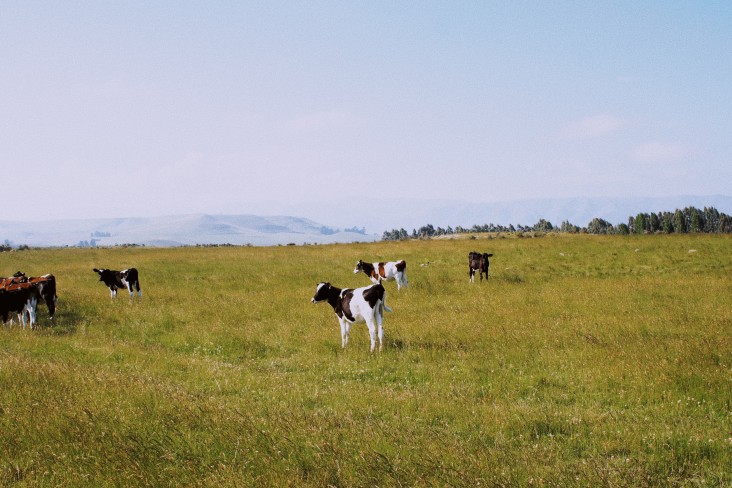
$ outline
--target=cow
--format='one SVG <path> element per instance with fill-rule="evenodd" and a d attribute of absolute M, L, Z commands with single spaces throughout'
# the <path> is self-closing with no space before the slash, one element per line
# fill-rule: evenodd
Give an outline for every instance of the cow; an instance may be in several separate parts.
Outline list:
<path fill-rule="evenodd" d="M 396 281 L 399 290 L 403 287 L 407 287 L 408 283 L 406 273 L 406 261 L 402 260 L 393 262 L 366 263 L 359 259 L 354 270 L 354 274 L 361 272 L 365 273 L 369 277 L 373 283 L 381 283 L 382 280 L 391 281 Z"/>
<path fill-rule="evenodd" d="M 133 288 L 135 288 L 139 297 L 142 297 L 137 268 L 131 268 L 120 271 L 117 271 L 103 268 L 101 269 L 94 268 L 93 271 L 99 275 L 99 281 L 103 281 L 110 290 L 111 298 L 115 298 L 117 293 L 117 288 L 126 288 L 129 292 L 130 298 L 134 298 L 134 293 Z"/>
<path fill-rule="evenodd" d="M 26 277 L 25 273 L 18 271 L 13 275 L 13 279 L 19 280 L 30 283 L 35 284 L 39 291 L 40 296 L 46 304 L 49 312 L 49 317 L 52 323 L 56 323 L 54 317 L 58 300 L 56 289 L 56 281 L 53 274 L 48 274 L 37 277 Z"/>
<path fill-rule="evenodd" d="M 470 283 L 474 283 L 474 275 L 476 271 L 479 271 L 480 281 L 482 282 L 484 272 L 485 274 L 485 278 L 488 279 L 489 265 L 489 258 L 494 255 L 491 253 L 480 253 L 473 251 L 469 253 L 469 275 Z"/>
<path fill-rule="evenodd" d="M 391 312 L 393 311 L 385 304 L 386 294 L 384 287 L 379 283 L 355 289 L 341 289 L 333 286 L 327 282 L 322 282 L 317 285 L 315 293 L 312 299 L 313 304 L 326 301 L 332 306 L 341 326 L 342 348 L 346 348 L 351 324 L 359 322 L 365 322 L 369 330 L 370 338 L 370 351 L 374 352 L 378 329 L 379 351 L 382 351 L 384 332 L 382 323 L 384 310 Z"/>
<path fill-rule="evenodd" d="M 0 289 L 4 288 L 12 284 L 22 283 L 26 281 L 24 274 L 20 272 L 16 272 L 12 277 L 0 277 Z"/>
<path fill-rule="evenodd" d="M 36 309 L 40 294 L 36 285 L 31 283 L 14 283 L 6 286 L 0 289 L 0 317 L 3 323 L 7 323 L 9 319 L 12 326 L 12 315 L 17 314 L 21 325 L 25 330 L 26 322 L 26 313 L 29 317 L 29 321 L 31 329 L 35 328 L 36 314 Z"/>

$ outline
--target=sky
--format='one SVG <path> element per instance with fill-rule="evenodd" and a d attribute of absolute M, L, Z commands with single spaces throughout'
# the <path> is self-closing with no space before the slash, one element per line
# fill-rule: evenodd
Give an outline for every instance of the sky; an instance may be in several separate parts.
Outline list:
<path fill-rule="evenodd" d="M 271 214 L 337 204 L 356 217 L 375 199 L 410 199 L 500 202 L 528 199 L 597 196 L 616 198 L 732 194 L 732 2 L 726 1 L 408 1 L 23 1 L 0 0 L 0 172 L 8 198 L 0 210 L 0 221 L 151 216 L 194 213 Z"/>

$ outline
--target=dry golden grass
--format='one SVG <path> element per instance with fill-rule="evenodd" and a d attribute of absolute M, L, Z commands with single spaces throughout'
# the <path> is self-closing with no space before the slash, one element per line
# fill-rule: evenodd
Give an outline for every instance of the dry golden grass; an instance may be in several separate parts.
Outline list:
<path fill-rule="evenodd" d="M 732 277 L 732 240 L 726 236 L 548 236 L 537 238 L 493 235 L 487 238 L 300 247 L 141 249 L 59 249 L 0 254 L 0 273 L 56 274 L 60 298 L 57 327 L 49 327 L 41 308 L 43 328 L 32 332 L 4 328 L 0 338 L 0 484 L 19 486 L 282 486 L 406 486 L 553 485 L 590 486 L 727 485 L 732 483 Z M 348 348 L 341 351 L 338 324 L 329 306 L 309 303 L 319 280 L 350 287 L 368 285 L 366 276 L 351 274 L 356 260 L 407 260 L 410 288 L 401 292 L 387 282 L 386 348 L 381 354 L 369 354 L 366 327 L 355 325 Z M 130 301 L 123 292 L 113 302 L 91 267 L 139 268 L 144 299 Z M 468 284 L 467 253 L 472 250 L 493 252 L 488 282 Z"/>

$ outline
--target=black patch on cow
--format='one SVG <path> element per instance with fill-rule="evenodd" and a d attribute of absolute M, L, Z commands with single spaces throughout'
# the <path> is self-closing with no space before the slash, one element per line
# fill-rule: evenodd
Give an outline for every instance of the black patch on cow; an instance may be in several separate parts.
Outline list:
<path fill-rule="evenodd" d="M 353 297 L 353 289 L 346 289 L 341 292 L 339 301 L 335 310 L 337 315 L 340 317 L 345 317 L 346 321 L 353 322 L 355 321 L 351 311 L 350 303 Z"/>
<path fill-rule="evenodd" d="M 375 278 L 378 278 L 378 275 L 376 274 L 374 266 L 370 263 L 366 263 L 361 260 L 360 259 L 357 265 L 357 269 L 358 269 L 364 272 L 367 276 Z"/>
<path fill-rule="evenodd" d="M 396 267 L 397 271 L 402 272 L 406 269 L 406 261 L 402 260 L 396 263 Z"/>
<path fill-rule="evenodd" d="M 385 291 L 384 287 L 380 284 L 376 284 L 363 291 L 363 296 L 366 301 L 370 306 L 372 308 L 374 308 L 379 300 L 383 300 L 384 295 Z"/>

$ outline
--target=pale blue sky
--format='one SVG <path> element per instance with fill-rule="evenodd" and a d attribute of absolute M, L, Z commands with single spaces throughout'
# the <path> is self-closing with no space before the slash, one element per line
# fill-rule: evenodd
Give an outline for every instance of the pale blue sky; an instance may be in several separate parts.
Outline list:
<path fill-rule="evenodd" d="M 13 199 L 0 210 L 2 220 L 139 216 L 187 213 L 280 213 L 283 203 L 350 200 L 346 213 L 368 204 L 368 199 L 400 197 L 488 202 L 550 197 L 707 195 L 732 193 L 732 1 L 497 2 L 487 1 L 284 2 L 0 1 L 0 160 L 5 191 L 10 195 L 33 195 L 26 201 Z"/>

